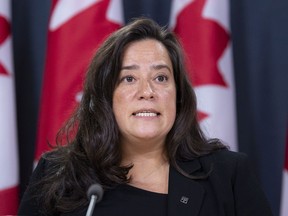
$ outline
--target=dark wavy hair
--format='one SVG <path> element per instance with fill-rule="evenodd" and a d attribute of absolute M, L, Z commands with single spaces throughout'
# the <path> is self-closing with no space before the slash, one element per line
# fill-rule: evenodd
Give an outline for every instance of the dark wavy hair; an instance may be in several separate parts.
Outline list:
<path fill-rule="evenodd" d="M 177 161 L 190 160 L 210 153 L 221 148 L 226 148 L 217 140 L 210 140 L 206 139 L 200 128 L 197 120 L 196 97 L 192 87 L 187 76 L 182 48 L 175 35 L 165 27 L 161 27 L 151 19 L 145 18 L 138 18 L 109 36 L 99 48 L 94 56 L 87 72 L 82 99 L 74 114 L 58 134 L 57 141 L 59 145 L 54 151 L 46 153 L 43 157 L 49 165 L 45 169 L 44 177 L 35 183 L 37 190 L 38 198 L 47 212 L 68 212 L 87 204 L 86 192 L 89 186 L 96 182 L 100 183 L 105 189 L 129 182 L 127 175 L 132 166 L 124 167 L 120 166 L 121 158 L 119 139 L 119 129 L 112 110 L 112 103 L 113 93 L 117 84 L 122 62 L 123 54 L 125 49 L 129 43 L 149 39 L 157 40 L 165 46 L 172 62 L 177 94 L 176 109 L 176 121 L 167 136 L 165 145 L 168 159 L 171 165 L 184 175 L 191 178 L 199 178 L 195 176 L 189 176 L 177 165 Z M 62 146 L 63 140 L 67 145 Z"/>

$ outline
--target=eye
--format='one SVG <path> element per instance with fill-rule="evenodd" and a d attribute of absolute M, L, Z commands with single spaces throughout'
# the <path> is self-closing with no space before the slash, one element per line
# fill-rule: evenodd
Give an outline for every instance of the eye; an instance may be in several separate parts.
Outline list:
<path fill-rule="evenodd" d="M 122 80 L 119 81 L 124 82 L 130 83 L 134 81 L 136 79 L 134 77 L 129 75 L 130 76 L 126 76 L 120 79 Z"/>
<path fill-rule="evenodd" d="M 160 82 L 164 82 L 168 80 L 168 77 L 164 75 L 160 75 L 156 77 L 156 81 Z"/>

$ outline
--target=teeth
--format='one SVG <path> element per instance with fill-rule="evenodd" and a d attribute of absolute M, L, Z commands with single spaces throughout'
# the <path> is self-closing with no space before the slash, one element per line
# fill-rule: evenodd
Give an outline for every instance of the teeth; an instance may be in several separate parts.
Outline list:
<path fill-rule="evenodd" d="M 158 115 L 155 113 L 146 112 L 142 112 L 140 113 L 136 113 L 135 117 L 136 116 L 145 117 L 154 117 Z"/>

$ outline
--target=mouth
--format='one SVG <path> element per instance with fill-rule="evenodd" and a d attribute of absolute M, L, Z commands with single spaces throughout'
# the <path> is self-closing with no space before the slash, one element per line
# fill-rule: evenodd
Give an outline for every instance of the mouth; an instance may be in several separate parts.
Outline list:
<path fill-rule="evenodd" d="M 155 117 L 160 115 L 160 113 L 156 111 L 150 110 L 140 110 L 142 111 L 133 112 L 132 114 L 133 116 L 142 117 Z"/>

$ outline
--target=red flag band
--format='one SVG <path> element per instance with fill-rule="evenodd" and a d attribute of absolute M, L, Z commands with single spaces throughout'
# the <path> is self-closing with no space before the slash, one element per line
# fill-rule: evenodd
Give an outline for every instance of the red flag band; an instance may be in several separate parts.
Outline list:
<path fill-rule="evenodd" d="M 15 103 L 14 82 L 14 78 L 12 62 L 12 41 L 10 23 L 11 18 L 10 9 L 10 1 L 0 1 L 0 105 L 0 149 L 1 147 L 0 156 L 0 169 L 1 173 L 0 178 L 0 215 L 14 215 L 17 213 L 18 201 L 18 186 L 19 182 L 18 169 L 17 134 L 16 129 L 16 116 Z"/>
<path fill-rule="evenodd" d="M 221 2 L 205 0 L 174 0 L 172 3 L 172 11 L 170 23 L 171 27 L 179 37 L 185 51 L 187 67 L 196 92 L 198 102 L 199 118 L 203 129 L 209 137 L 216 137 L 221 139 L 230 146 L 232 150 L 237 150 L 236 121 L 236 114 L 234 88 L 234 83 L 232 67 L 231 43 L 229 33 L 229 21 L 228 1 Z"/>
<path fill-rule="evenodd" d="M 77 102 L 81 97 L 82 82 L 89 62 L 98 45 L 103 41 L 106 36 L 120 27 L 123 23 L 121 0 L 86 0 L 80 1 L 76 0 L 53 0 L 48 36 L 48 47 L 44 77 L 44 84 L 42 92 L 40 111 L 40 117 L 36 152 L 35 159 L 39 159 L 42 153 L 49 149 L 47 142 L 54 143 L 57 132 L 71 113 Z"/>

